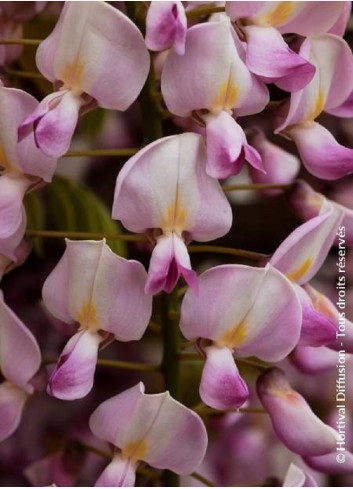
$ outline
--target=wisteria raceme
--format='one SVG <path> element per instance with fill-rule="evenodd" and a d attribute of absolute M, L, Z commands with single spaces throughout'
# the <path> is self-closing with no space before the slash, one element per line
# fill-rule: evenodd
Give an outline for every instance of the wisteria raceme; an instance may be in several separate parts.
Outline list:
<path fill-rule="evenodd" d="M 350 378 L 353 366 L 353 252 L 353 144 L 352 127 L 353 107 L 352 1 L 106 2 L 101 0 L 88 2 L 0 2 L 0 485 L 6 487 L 32 486 L 83 487 L 172 487 L 200 485 L 210 487 L 351 487 L 353 483 L 353 390 Z"/>

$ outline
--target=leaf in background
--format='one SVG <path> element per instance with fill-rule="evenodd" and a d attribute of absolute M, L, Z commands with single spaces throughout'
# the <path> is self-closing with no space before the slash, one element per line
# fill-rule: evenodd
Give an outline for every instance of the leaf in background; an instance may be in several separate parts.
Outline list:
<path fill-rule="evenodd" d="M 103 109 L 98 107 L 91 111 L 84 114 L 80 121 L 80 133 L 87 139 L 91 141 L 100 134 L 106 117 L 107 111 Z"/>
<path fill-rule="evenodd" d="M 121 231 L 119 224 L 110 217 L 110 211 L 92 191 L 86 187 L 78 185 L 72 181 L 62 177 L 55 177 L 52 183 L 46 188 L 46 192 L 48 200 L 48 224 L 51 229 L 60 230 L 88 232 L 108 234 L 119 234 Z M 127 256 L 127 251 L 126 243 L 115 240 L 107 240 L 107 243 L 113 251 L 121 256 Z"/>
<path fill-rule="evenodd" d="M 28 229 L 37 230 L 41 230 L 45 228 L 46 215 L 43 201 L 42 196 L 40 191 L 33 191 L 25 196 L 23 202 L 25 207 L 27 218 L 27 225 Z M 43 256 L 43 238 L 33 238 L 32 240 L 34 252 L 39 256 Z"/>

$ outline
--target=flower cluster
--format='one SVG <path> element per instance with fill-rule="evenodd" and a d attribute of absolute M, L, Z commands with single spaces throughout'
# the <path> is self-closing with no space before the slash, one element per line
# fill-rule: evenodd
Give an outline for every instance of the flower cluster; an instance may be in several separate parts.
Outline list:
<path fill-rule="evenodd" d="M 100 383 L 95 371 L 103 348 L 140 341 L 152 324 L 162 338 L 162 348 L 153 351 L 153 365 L 114 360 L 119 368 L 159 371 L 152 394 L 145 394 L 145 385 L 120 378 L 107 401 L 99 394 L 86 425 L 85 436 L 78 436 L 84 448 L 88 436 L 110 448 L 108 465 L 96 471 L 96 487 L 134 486 L 136 474 L 163 471 L 162 484 L 177 484 L 177 476 L 194 475 L 202 482 L 216 475 L 220 457 L 227 458 L 227 437 L 248 442 L 248 428 L 243 419 L 247 411 L 267 414 L 273 429 L 262 426 L 269 440 L 261 439 L 262 454 L 279 441 L 294 455 L 287 463 L 288 472 L 280 474 L 280 486 L 317 486 L 310 470 L 342 476 L 353 472 L 353 456 L 346 441 L 345 464 L 336 463 L 336 447 L 342 440 L 339 427 L 322 408 L 315 413 L 297 377 L 298 371 L 310 375 L 332 372 L 343 349 L 348 365 L 353 349 L 353 324 L 344 316 L 344 342 L 339 334 L 343 316 L 331 293 L 320 288 L 320 272 L 327 264 L 332 246 L 353 245 L 353 206 L 328 193 L 318 179 L 330 182 L 353 174 L 353 149 L 341 145 L 326 126 L 322 113 L 341 119 L 353 117 L 353 54 L 344 37 L 352 2 L 210 2 L 200 5 L 193 2 L 117 2 L 118 6 L 95 0 L 91 2 L 65 2 L 55 26 L 36 51 L 37 78 L 48 80 L 55 88 L 39 102 L 23 89 L 10 87 L 7 66 L 21 56 L 22 25 L 47 7 L 47 2 L 35 2 L 17 9 L 15 2 L 0 2 L 0 35 L 9 42 L 0 45 L 0 63 L 4 70 L 0 93 L 0 279 L 27 260 L 31 252 L 24 201 L 26 195 L 50 185 L 56 174 L 59 159 L 68 152 L 82 116 L 99 108 L 122 112 L 135 110 L 134 101 L 140 103 L 145 134 L 143 144 L 117 174 L 111 217 L 131 233 L 123 237 L 142 242 L 137 254 L 149 256 L 148 272 L 140 261 L 120 256 L 109 247 L 105 238 L 66 239 L 64 252 L 41 284 L 43 309 L 49 323 L 60 325 L 60 331 L 71 331 L 64 347 L 54 361 L 40 358 L 46 347 L 0 297 L 0 441 L 7 439 L 18 429 L 26 405 L 33 395 L 71 401 L 90 398 Z M 214 246 L 215 252 L 246 258 L 239 263 L 214 261 L 191 263 L 192 251 L 212 251 L 211 245 L 199 245 L 233 234 L 233 207 L 225 191 L 245 175 L 250 189 L 260 189 L 264 199 L 284 197 L 298 221 L 267 255 Z M 25 472 L 34 485 L 77 483 L 75 469 L 66 477 L 62 455 L 57 453 Z M 194 359 L 202 367 L 182 383 L 180 376 L 182 359 Z M 274 134 L 293 142 L 298 156 L 272 141 Z M 268 224 L 256 232 L 260 246 Z M 221 483 L 231 486 L 235 479 L 227 481 L 223 467 Z M 161 121 L 168 119 L 163 133 Z"/>

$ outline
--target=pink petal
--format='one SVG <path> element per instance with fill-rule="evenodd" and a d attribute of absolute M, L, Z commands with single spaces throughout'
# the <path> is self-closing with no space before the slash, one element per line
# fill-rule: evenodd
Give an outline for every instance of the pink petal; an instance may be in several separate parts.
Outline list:
<path fill-rule="evenodd" d="M 204 457 L 207 445 L 207 434 L 202 421 L 198 415 L 175 400 L 167 392 L 159 394 L 148 395 L 144 394 L 144 385 L 141 383 L 104 402 L 95 410 L 90 419 L 90 428 L 96 436 L 109 441 L 122 450 L 123 459 L 143 460 L 153 467 L 161 469 L 168 469 L 180 474 L 188 474 L 195 470 Z"/>
<path fill-rule="evenodd" d="M 32 334 L 14 313 L 5 303 L 1 293 L 0 296 L 0 340 L 1 344 L 0 355 L 0 369 L 3 376 L 13 384 L 30 393 L 33 393 L 33 388 L 29 383 L 40 367 L 41 359 L 40 351 L 37 342 Z"/>
<path fill-rule="evenodd" d="M 297 466 L 293 463 L 291 463 L 286 475 L 283 483 L 283 487 L 317 487 L 318 485 L 314 479 L 308 474 L 304 472 L 301 468 Z"/>
<path fill-rule="evenodd" d="M 254 183 L 268 183 L 289 184 L 293 182 L 299 173 L 300 167 L 300 162 L 298 158 L 268 140 L 262 131 L 256 128 L 254 137 L 251 138 L 251 144 L 258 152 L 262 161 L 264 172 L 257 171 L 253 167 L 249 167 L 249 171 L 251 179 Z M 266 195 L 276 195 L 282 192 L 279 190 L 265 190 L 261 191 Z"/>
<path fill-rule="evenodd" d="M 311 219 L 294 230 L 280 245 L 270 259 L 270 263 L 276 268 L 286 275 L 289 279 L 301 285 L 309 281 L 317 272 L 325 260 L 330 249 L 335 239 L 337 230 L 343 218 L 342 212 L 328 203 L 323 207 L 320 215 Z"/>
<path fill-rule="evenodd" d="M 353 117 L 353 90 L 350 95 L 348 97 L 342 104 L 335 108 L 326 110 L 324 111 L 334 116 L 344 118 L 349 118 Z"/>
<path fill-rule="evenodd" d="M 296 294 L 292 286 L 284 276 L 271 267 L 257 268 L 238 265 L 223 265 L 208 270 L 199 277 L 199 290 L 197 296 L 190 290 L 185 294 L 182 305 L 180 327 L 184 336 L 191 341 L 195 341 L 199 338 L 204 338 L 210 340 L 219 347 L 227 347 L 233 350 L 240 356 L 249 356 L 254 355 L 267 361 L 278 361 L 284 358 L 294 348 L 298 341 L 302 319 L 302 311 Z M 282 335 L 285 329 L 287 335 Z"/>
<path fill-rule="evenodd" d="M 227 347 L 221 348 L 213 346 L 205 348 L 206 360 L 203 370 L 200 386 L 200 396 L 204 403 L 209 406 L 216 409 L 224 410 L 232 408 L 237 409 L 245 403 L 249 396 L 249 392 L 245 383 L 239 373 L 231 352 Z"/>
<path fill-rule="evenodd" d="M 315 470 L 321 472 L 325 474 L 334 475 L 351 475 L 353 471 L 353 456 L 352 452 L 346 450 L 343 452 L 336 451 L 321 456 L 313 457 L 308 456 L 304 458 L 305 463 L 310 467 Z M 336 458 L 339 453 L 344 453 L 345 457 L 344 463 L 338 463 Z"/>
<path fill-rule="evenodd" d="M 327 345 L 329 345 L 335 341 L 338 327 L 336 321 L 319 311 L 315 306 L 307 292 L 302 287 L 296 286 L 295 288 L 301 303 L 303 316 L 299 344 L 301 346 L 308 346 L 317 347 Z"/>
<path fill-rule="evenodd" d="M 293 452 L 303 456 L 311 456 L 322 455 L 335 450 L 338 437 L 338 433 L 329 426 L 325 424 L 315 415 L 306 401 L 300 394 L 291 388 L 283 372 L 277 368 L 273 368 L 260 375 L 257 382 L 257 391 L 261 401 L 269 415 L 271 419 L 274 430 L 281 441 Z"/>
<path fill-rule="evenodd" d="M 185 55 L 180 56 L 173 50 L 169 52 L 163 68 L 161 83 L 163 97 L 169 110 L 174 114 L 184 117 L 191 115 L 192 111 L 206 109 L 216 114 L 223 110 L 229 110 L 240 107 L 247 100 L 251 84 L 251 75 L 237 50 L 233 39 L 232 28 L 228 19 L 217 22 L 209 22 L 196 25 L 188 29 L 186 37 Z"/>
<path fill-rule="evenodd" d="M 57 364 L 50 377 L 47 390 L 50 395 L 59 399 L 68 400 L 80 399 L 86 396 L 92 389 L 97 358 L 99 344 L 102 338 L 97 333 L 93 334 L 87 331 L 80 331 L 73 336 L 66 345 L 60 356 Z"/>
<path fill-rule="evenodd" d="M 28 396 L 25 391 L 15 386 L 9 382 L 3 382 L 0 386 L 0 442 L 11 436 L 18 427 L 20 423 L 23 409 Z"/>
<path fill-rule="evenodd" d="M 333 26 L 330 28 L 329 33 L 337 35 L 343 37 L 344 33 L 345 33 L 347 26 L 351 14 L 352 6 L 351 1 L 344 1 L 343 4 L 343 8 L 340 15 Z M 336 2 L 329 2 L 332 4 L 336 4 Z"/>
<path fill-rule="evenodd" d="M 206 169 L 208 174 L 214 178 L 222 179 L 239 173 L 246 159 L 257 169 L 262 170 L 262 163 L 261 158 L 255 149 L 250 147 L 247 142 L 246 137 L 242 129 L 233 118 L 233 117 L 223 110 L 217 115 L 211 115 L 205 116 L 207 143 L 207 164 Z"/>
<path fill-rule="evenodd" d="M 143 293 L 147 276 L 143 266 L 138 262 L 131 260 L 127 260 L 113 253 L 104 241 L 74 241 L 66 240 L 67 249 L 57 266 L 48 277 L 43 287 L 43 297 L 45 305 L 54 316 L 68 323 L 78 322 L 82 328 L 95 332 L 102 330 L 113 333 L 118 340 L 123 341 L 139 340 L 142 336 L 150 319 L 152 307 L 152 298 Z"/>
<path fill-rule="evenodd" d="M 134 462 L 129 459 L 125 459 L 119 454 L 115 454 L 112 461 L 108 465 L 95 483 L 95 487 L 132 487 L 135 485 L 136 471 L 136 466 Z"/>
<path fill-rule="evenodd" d="M 318 123 L 313 122 L 303 125 L 294 126 L 288 132 L 296 144 L 302 161 L 305 166 L 310 173 L 319 178 L 326 180 L 335 180 L 353 173 L 353 149 L 344 147 L 338 143 L 329 131 Z"/>
<path fill-rule="evenodd" d="M 245 27 L 247 43 L 246 63 L 248 67 L 255 75 L 260 76 L 265 82 L 274 83 L 281 88 L 290 92 L 300 90 L 306 86 L 312 79 L 315 73 L 315 68 L 312 64 L 290 49 L 283 39 L 281 35 L 275 28 L 254 26 Z"/>
<path fill-rule="evenodd" d="M 186 246 L 182 239 L 174 233 L 167 236 L 161 236 L 158 240 L 151 257 L 147 280 L 145 288 L 146 294 L 155 294 L 163 290 L 168 293 L 173 290 L 180 276 L 183 275 L 187 283 L 195 290 L 197 290 L 197 274 L 192 270 L 190 260 Z"/>
<path fill-rule="evenodd" d="M 13 260 L 15 260 L 14 251 L 22 239 L 26 228 L 26 217 L 22 201 L 25 194 L 31 183 L 29 180 L 22 176 L 18 177 L 13 177 L 9 175 L 4 175 L 0 177 L 0 219 L 1 223 L 0 234 L 1 252 Z"/>
<path fill-rule="evenodd" d="M 87 93 L 96 100 L 101 107 L 118 110 L 125 110 L 134 102 L 141 90 L 146 80 L 149 68 L 150 60 L 141 32 L 129 18 L 117 9 L 105 2 L 87 2 L 79 4 L 69 2 L 64 7 L 60 17 L 52 33 L 40 45 L 37 51 L 36 60 L 39 70 L 51 81 L 61 81 L 66 88 L 74 90 L 78 94 Z"/>
<path fill-rule="evenodd" d="M 255 16 L 267 2 L 261 1 L 239 1 L 235 2 L 231 1 L 226 1 L 226 13 L 233 21 L 242 18 L 246 18 Z"/>
<path fill-rule="evenodd" d="M 152 1 L 147 12 L 146 23 L 146 46 L 153 51 L 161 51 L 173 46 L 176 52 L 180 55 L 185 54 L 185 42 L 187 27 L 187 21 L 184 8 L 182 2 L 178 1 L 162 2 Z"/>
<path fill-rule="evenodd" d="M 76 96 L 70 91 L 62 91 L 62 93 L 58 92 L 50 95 L 44 99 L 33 114 L 25 120 L 20 128 L 21 133 L 30 124 L 34 124 L 35 139 L 38 146 L 46 155 L 55 158 L 62 156 L 68 150 L 77 124 L 80 108 L 84 102 L 80 97 Z"/>
<path fill-rule="evenodd" d="M 120 219 L 125 227 L 133 232 L 145 232 L 152 229 L 160 229 L 165 234 L 175 232 L 180 235 L 185 231 L 193 239 L 200 241 L 208 241 L 222 236 L 229 231 L 232 221 L 232 215 L 231 208 L 218 182 L 207 175 L 205 170 L 207 158 L 203 138 L 199 135 L 192 133 L 183 134 L 160 139 L 149 145 L 143 149 L 126 163 L 119 174 L 116 185 L 113 209 L 113 218 Z"/>
<path fill-rule="evenodd" d="M 328 371 L 331 371 L 337 366 L 338 356 L 336 352 L 324 346 L 319 347 L 303 346 L 298 346 L 291 355 L 291 360 L 298 369 L 303 372 L 310 375 L 317 374 Z"/>

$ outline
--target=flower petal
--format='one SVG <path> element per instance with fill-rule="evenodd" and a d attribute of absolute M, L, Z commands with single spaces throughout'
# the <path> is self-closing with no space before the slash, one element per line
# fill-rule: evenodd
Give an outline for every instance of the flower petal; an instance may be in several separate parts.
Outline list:
<path fill-rule="evenodd" d="M 249 396 L 249 392 L 245 383 L 239 373 L 231 352 L 227 347 L 220 348 L 215 346 L 205 348 L 206 360 L 203 370 L 200 386 L 200 397 L 205 404 L 215 409 L 226 410 L 232 408 L 237 409 L 245 403 Z"/>
<path fill-rule="evenodd" d="M 299 152 L 302 162 L 310 173 L 319 178 L 326 180 L 335 180 L 353 173 L 353 149 L 345 147 L 339 144 L 328 130 L 319 124 L 314 122 L 303 125 L 294 126 L 287 132 L 295 143 Z"/>
<path fill-rule="evenodd" d="M 207 109 L 214 113 L 239 107 L 247 98 L 251 84 L 250 74 L 236 49 L 232 35 L 230 21 L 226 19 L 219 22 L 209 22 L 193 26 L 187 31 L 185 53 L 182 57 L 174 51 L 170 51 L 163 67 L 161 83 L 163 96 L 169 111 L 179 116 L 186 117 L 194 110 Z"/>
<path fill-rule="evenodd" d="M 344 455 L 345 455 L 345 459 L 344 463 L 338 463 L 336 457 L 339 452 L 334 452 L 319 456 L 315 457 L 304 457 L 305 463 L 310 467 L 315 470 L 326 474 L 335 475 L 351 475 L 353 471 L 353 454 L 347 450 L 345 450 Z"/>
<path fill-rule="evenodd" d="M 239 124 L 227 112 L 223 111 L 216 115 L 209 115 L 204 117 L 206 124 L 207 148 L 207 164 L 206 169 L 208 174 L 214 178 L 221 179 L 240 173 L 246 158 L 249 163 L 259 170 L 263 169 L 261 158 L 257 151 L 253 148 L 250 149 L 243 131 Z"/>
<path fill-rule="evenodd" d="M 145 40 L 147 48 L 153 51 L 161 51 L 173 46 L 176 52 L 180 55 L 185 54 L 185 42 L 187 27 L 187 21 L 184 8 L 182 2 L 178 1 L 166 1 L 162 2 L 152 1 L 147 12 L 146 23 L 146 38 Z"/>
<path fill-rule="evenodd" d="M 320 215 L 311 219 L 294 230 L 280 245 L 270 259 L 270 263 L 276 268 L 286 275 L 291 280 L 299 284 L 303 284 L 309 281 L 316 273 L 323 263 L 335 239 L 337 230 L 343 217 L 343 212 L 336 208 L 327 202 L 325 206 L 322 207 Z"/>
<path fill-rule="evenodd" d="M 33 393 L 33 387 L 29 383 L 40 367 L 41 359 L 40 351 L 37 342 L 32 334 L 10 308 L 5 303 L 1 292 L 0 295 L 0 340 L 1 344 L 0 355 L 0 369 L 3 376 L 13 384 L 30 393 Z"/>
<path fill-rule="evenodd" d="M 301 331 L 298 345 L 303 346 L 308 346 L 317 347 L 327 345 L 329 345 L 335 341 L 338 327 L 337 323 L 332 318 L 325 314 L 316 307 L 311 298 L 304 288 L 296 285 L 295 288 L 302 307 L 302 314 L 303 314 Z"/>
<path fill-rule="evenodd" d="M 297 466 L 293 463 L 291 463 L 287 472 L 283 483 L 283 487 L 316 487 L 318 486 L 316 482 L 310 475 L 305 473 L 301 468 Z"/>
<path fill-rule="evenodd" d="M 112 461 L 108 465 L 95 483 L 95 487 L 132 487 L 135 485 L 136 471 L 136 467 L 134 462 L 129 459 L 125 459 L 119 454 L 115 454 Z"/>
<path fill-rule="evenodd" d="M 119 110 L 126 110 L 137 97 L 143 86 L 147 77 L 150 62 L 148 53 L 141 32 L 123 13 L 105 2 L 83 2 L 79 4 L 68 2 L 64 7 L 58 22 L 52 33 L 40 45 L 37 51 L 36 60 L 39 70 L 51 81 L 59 80 L 64 83 L 65 88 L 72 89 L 79 94 L 84 92 L 96 99 L 101 107 Z"/>
<path fill-rule="evenodd" d="M 227 233 L 231 226 L 232 220 L 232 213 L 231 208 L 218 182 L 206 174 L 206 150 L 202 136 L 192 133 L 183 134 L 160 139 L 146 147 L 125 164 L 117 179 L 113 208 L 113 219 L 120 219 L 125 227 L 133 232 L 145 232 L 152 229 L 160 229 L 166 234 L 173 232 L 180 234 L 187 232 L 191 238 L 200 241 L 206 241 L 220 237 Z"/>
<path fill-rule="evenodd" d="M 167 236 L 161 236 L 158 240 L 156 245 L 152 253 L 145 290 L 146 294 L 155 294 L 163 290 L 168 293 L 173 290 L 180 276 L 183 275 L 186 281 L 192 288 L 197 290 L 197 274 L 192 270 L 189 256 L 185 245 L 182 239 L 174 233 Z"/>
<path fill-rule="evenodd" d="M 335 368 L 337 364 L 338 358 L 337 352 L 334 351 L 324 346 L 319 347 L 303 346 L 298 346 L 291 355 L 291 360 L 298 369 L 303 372 L 309 374 L 317 374 L 331 370 Z"/>
<path fill-rule="evenodd" d="M 144 394 L 144 385 L 141 383 L 104 402 L 95 410 L 90 419 L 90 428 L 96 436 L 107 440 L 122 450 L 122 455 L 125 459 L 142 460 L 155 468 L 168 469 L 180 474 L 188 474 L 195 470 L 202 460 L 205 454 L 207 443 L 207 434 L 203 423 L 198 415 L 175 400 L 167 392 L 159 394 L 148 395 Z"/>
<path fill-rule="evenodd" d="M 95 332 L 100 329 L 113 333 L 118 340 L 123 341 L 137 340 L 141 338 L 151 317 L 152 299 L 144 293 L 145 282 L 147 276 L 143 266 L 139 262 L 127 260 L 113 253 L 104 241 L 74 241 L 66 240 L 67 248 L 62 258 L 56 267 L 48 277 L 43 287 L 43 297 L 45 305 L 54 316 L 68 323 L 78 322 L 81 326 Z"/>
<path fill-rule="evenodd" d="M 97 358 L 99 344 L 102 339 L 99 334 L 86 331 L 80 331 L 69 340 L 60 356 L 57 364 L 50 377 L 48 385 L 47 392 L 54 397 L 65 400 L 69 400 L 80 399 L 86 396 L 92 389 Z"/>
<path fill-rule="evenodd" d="M 23 390 L 15 386 L 9 382 L 3 382 L 0 386 L 0 442 L 11 436 L 18 427 L 21 420 L 22 413 L 27 397 L 27 393 Z"/>
<path fill-rule="evenodd" d="M 322 455 L 335 450 L 338 437 L 338 433 L 329 426 L 325 424 L 315 415 L 306 401 L 300 394 L 292 389 L 289 384 L 284 373 L 279 368 L 272 368 L 261 374 L 257 381 L 257 391 L 261 401 L 270 416 L 273 427 L 279 439 L 293 452 L 303 456 L 311 456 Z"/>
<path fill-rule="evenodd" d="M 247 42 L 246 63 L 251 72 L 260 77 L 265 81 L 270 83 L 274 83 L 281 88 L 290 92 L 303 89 L 312 79 L 315 73 L 315 66 L 290 49 L 283 39 L 281 35 L 276 29 L 271 27 L 247 26 L 245 31 Z"/>
<path fill-rule="evenodd" d="M 203 273 L 199 278 L 199 289 L 197 297 L 190 289 L 185 295 L 182 303 L 180 327 L 184 336 L 192 341 L 202 338 L 211 340 L 220 347 L 226 346 L 242 356 L 254 355 L 269 361 L 278 361 L 286 356 L 298 342 L 302 317 L 302 311 L 296 294 L 292 286 L 284 276 L 271 267 L 261 268 L 256 268 L 240 265 L 225 265 L 212 268 Z"/>
<path fill-rule="evenodd" d="M 251 144 L 258 152 L 262 161 L 264 172 L 256 171 L 253 167 L 249 167 L 249 171 L 251 179 L 254 183 L 262 183 L 289 184 L 293 182 L 298 174 L 300 169 L 300 162 L 298 158 L 268 140 L 260 129 L 256 129 L 254 135 L 251 139 Z M 262 193 L 266 195 L 276 195 L 282 192 L 279 190 L 263 190 Z"/>

